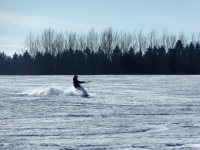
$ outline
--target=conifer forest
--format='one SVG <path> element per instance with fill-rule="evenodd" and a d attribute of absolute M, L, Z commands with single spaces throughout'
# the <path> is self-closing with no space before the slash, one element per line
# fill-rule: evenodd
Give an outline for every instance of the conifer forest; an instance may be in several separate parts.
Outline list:
<path fill-rule="evenodd" d="M 188 40 L 186 36 L 182 33 L 178 36 L 171 34 L 165 30 L 160 34 L 154 29 L 145 35 L 142 31 L 135 31 L 131 32 L 126 30 L 115 30 L 111 27 L 97 33 L 93 28 L 86 34 L 69 31 L 63 32 L 56 32 L 53 28 L 45 29 L 41 35 L 34 35 L 34 33 L 30 33 L 24 40 L 24 48 L 22 49 L 20 54 L 14 52 L 13 56 L 6 56 L 5 53 L 0 51 L 0 75 L 71 75 L 75 74 L 90 75 L 113 74 L 157 74 L 161 75 L 176 74 L 200 74 L 200 36 L 199 37 L 192 36 L 191 40 Z"/>

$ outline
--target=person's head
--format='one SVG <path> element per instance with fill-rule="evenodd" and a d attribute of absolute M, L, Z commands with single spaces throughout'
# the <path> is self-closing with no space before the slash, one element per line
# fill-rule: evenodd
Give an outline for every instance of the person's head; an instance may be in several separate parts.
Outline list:
<path fill-rule="evenodd" d="M 75 73 L 74 78 L 78 78 L 78 74 L 77 76 Z"/>

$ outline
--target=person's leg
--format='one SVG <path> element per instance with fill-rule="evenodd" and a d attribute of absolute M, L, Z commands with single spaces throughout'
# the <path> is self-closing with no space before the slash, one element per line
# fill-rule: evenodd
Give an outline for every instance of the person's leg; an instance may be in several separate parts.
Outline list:
<path fill-rule="evenodd" d="M 83 95 L 88 95 L 85 89 L 81 86 L 80 85 L 77 89 L 83 92 Z"/>

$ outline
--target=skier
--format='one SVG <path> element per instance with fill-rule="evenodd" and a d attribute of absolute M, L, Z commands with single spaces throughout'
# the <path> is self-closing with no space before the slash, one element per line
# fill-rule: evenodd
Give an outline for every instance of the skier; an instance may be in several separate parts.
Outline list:
<path fill-rule="evenodd" d="M 87 96 L 88 95 L 84 88 L 79 84 L 85 83 L 88 83 L 90 81 L 87 82 L 83 81 L 79 81 L 78 79 L 78 75 L 74 75 L 73 82 L 74 87 L 78 90 L 82 91 L 84 96 Z"/>

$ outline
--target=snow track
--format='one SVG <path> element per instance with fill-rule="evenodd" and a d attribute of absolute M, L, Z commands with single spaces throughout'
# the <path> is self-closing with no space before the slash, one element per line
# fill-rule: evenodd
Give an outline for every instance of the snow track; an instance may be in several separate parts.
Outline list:
<path fill-rule="evenodd" d="M 89 79 L 94 81 L 82 86 L 93 96 L 86 98 L 82 97 L 82 93 L 76 91 L 72 85 L 72 80 L 73 76 L 0 76 L 0 84 L 0 150 L 14 149 L 29 150 L 35 149 L 42 150 L 56 149 L 57 150 L 68 150 L 70 149 L 77 150 L 99 149 L 97 150 L 110 149 L 162 150 L 183 149 L 195 150 L 200 148 L 200 107 L 199 103 L 200 97 L 200 76 L 79 76 L 84 80 Z"/>

